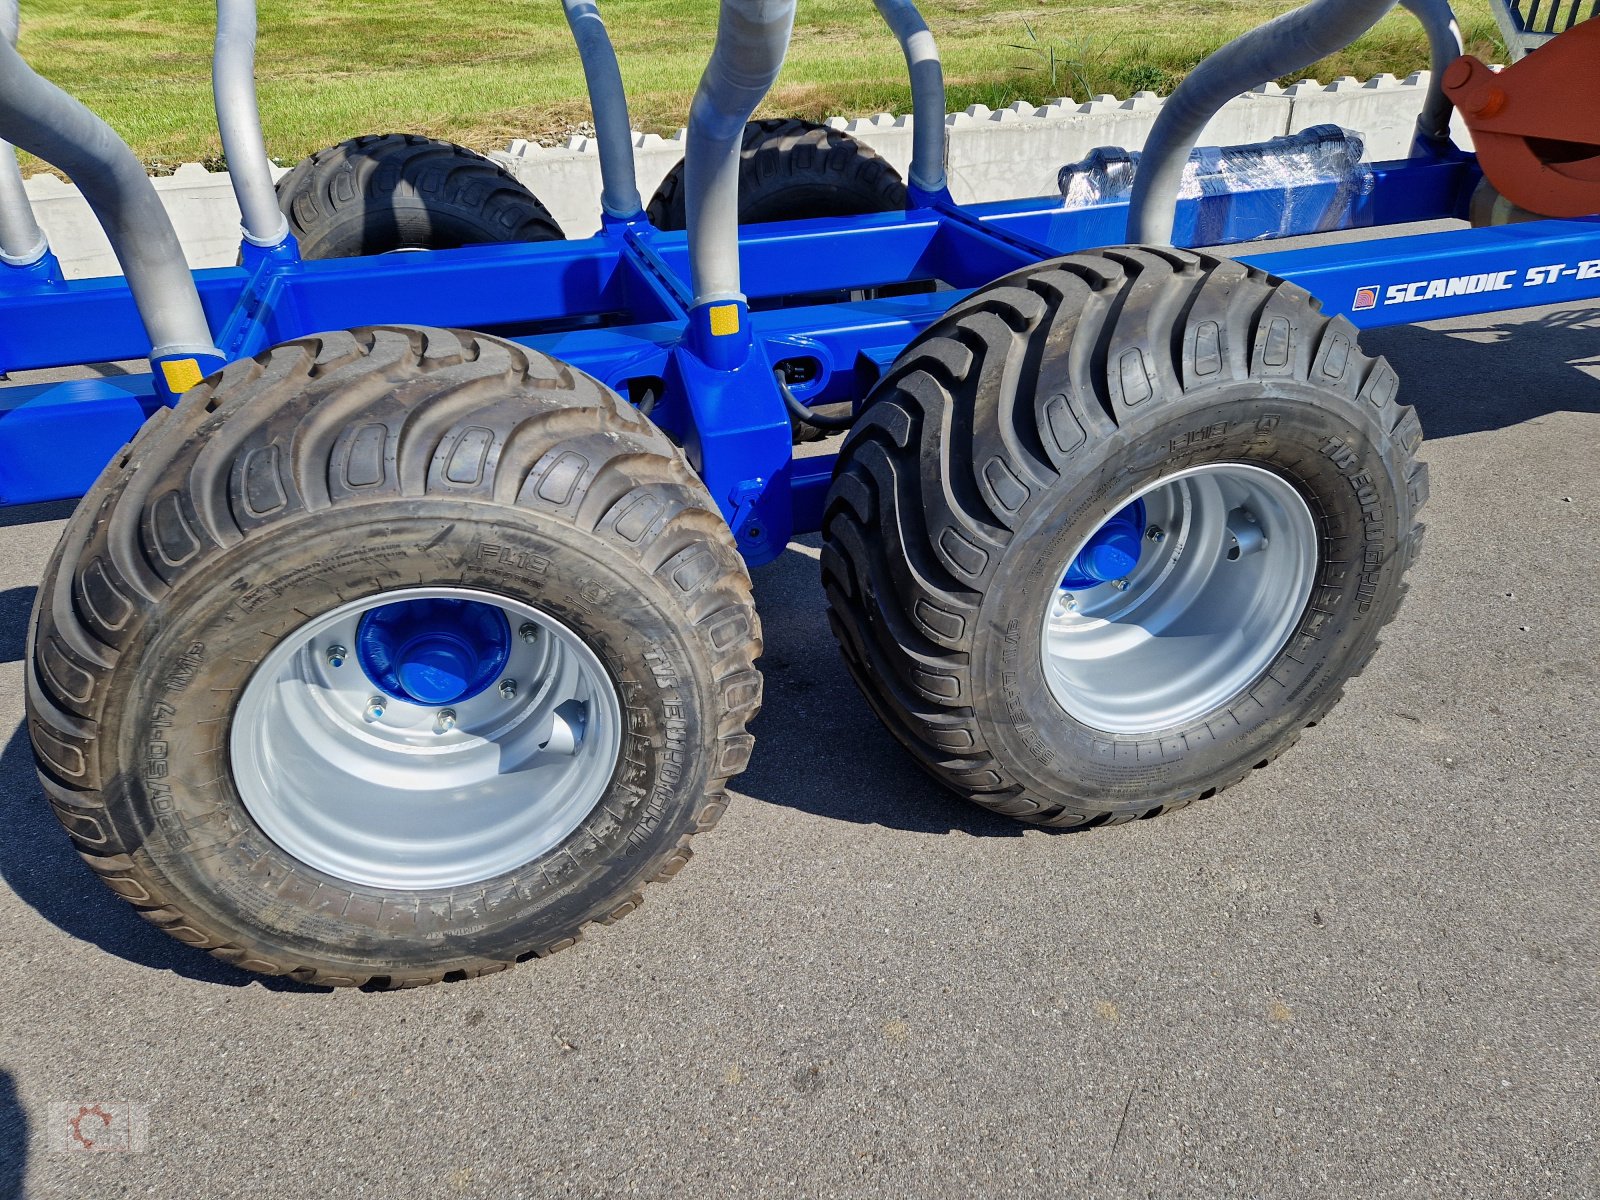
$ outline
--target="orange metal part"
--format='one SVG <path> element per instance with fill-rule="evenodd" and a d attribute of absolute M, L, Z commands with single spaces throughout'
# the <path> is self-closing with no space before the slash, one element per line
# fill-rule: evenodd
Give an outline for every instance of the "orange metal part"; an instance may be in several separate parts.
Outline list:
<path fill-rule="evenodd" d="M 1520 61 L 1497 74 L 1472 55 L 1459 58 L 1445 70 L 1442 86 L 1471 130 L 1478 161 L 1493 187 L 1517 206 L 1550 217 L 1574 217 L 1600 213 L 1600 19 L 1575 25 Z"/>

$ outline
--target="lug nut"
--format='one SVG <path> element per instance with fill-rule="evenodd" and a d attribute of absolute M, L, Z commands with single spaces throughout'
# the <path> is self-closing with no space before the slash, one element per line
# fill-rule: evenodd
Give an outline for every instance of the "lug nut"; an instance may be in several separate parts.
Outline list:
<path fill-rule="evenodd" d="M 1113 587 L 1120 591 L 1124 591 L 1128 589 L 1129 584 L 1127 579 L 1120 579 L 1113 582 Z"/>
<path fill-rule="evenodd" d="M 435 733 L 442 735 L 452 732 L 457 727 L 457 713 L 452 709 L 442 709 L 437 715 L 435 725 Z"/>
<path fill-rule="evenodd" d="M 365 710 L 365 716 L 368 721 L 378 721 L 384 716 L 386 709 L 386 699 L 382 697 L 374 697 L 368 700 Z"/>
<path fill-rule="evenodd" d="M 337 669 L 342 667 L 348 655 L 347 649 L 339 644 L 328 648 L 326 652 L 326 659 L 330 667 Z"/>
<path fill-rule="evenodd" d="M 519 629 L 519 635 L 525 643 L 532 643 L 537 639 L 538 633 L 538 627 L 531 622 L 522 624 Z"/>
<path fill-rule="evenodd" d="M 1164 531 L 1161 527 L 1153 525 L 1148 528 L 1146 535 L 1149 540 L 1159 543 L 1163 540 L 1165 535 Z"/>
<path fill-rule="evenodd" d="M 499 685 L 499 693 L 502 699 L 509 701 L 515 699 L 518 693 L 518 686 L 515 680 L 511 679 L 505 679 Z"/>

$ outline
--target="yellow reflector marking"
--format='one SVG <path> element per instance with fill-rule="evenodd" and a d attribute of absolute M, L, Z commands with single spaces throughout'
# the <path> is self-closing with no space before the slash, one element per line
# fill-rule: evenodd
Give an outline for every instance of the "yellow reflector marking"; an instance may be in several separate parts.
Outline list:
<path fill-rule="evenodd" d="M 197 360 L 190 358 L 165 361 L 161 365 L 166 384 L 173 394 L 181 395 L 202 381 L 203 373 Z"/>
<path fill-rule="evenodd" d="M 735 303 L 712 307 L 709 311 L 710 327 L 713 336 L 725 336 L 738 333 L 740 329 L 739 309 Z"/>

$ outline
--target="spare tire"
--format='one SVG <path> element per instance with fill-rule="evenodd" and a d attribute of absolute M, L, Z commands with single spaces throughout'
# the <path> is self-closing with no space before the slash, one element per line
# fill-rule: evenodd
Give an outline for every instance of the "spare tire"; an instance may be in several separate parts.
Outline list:
<path fill-rule="evenodd" d="M 307 157 L 277 183 L 279 203 L 305 259 L 351 258 L 409 250 L 439 250 L 468 245 L 563 240 L 563 232 L 542 203 L 511 174 L 488 158 L 456 144 L 405 134 L 359 136 Z"/>
<path fill-rule="evenodd" d="M 746 125 L 740 152 L 739 193 L 739 223 L 744 224 L 903 210 L 907 205 L 907 189 L 897 171 L 878 154 L 843 131 L 792 117 L 752 121 Z M 660 230 L 686 229 L 684 163 L 681 159 L 664 178 L 647 208 L 648 219 Z"/>

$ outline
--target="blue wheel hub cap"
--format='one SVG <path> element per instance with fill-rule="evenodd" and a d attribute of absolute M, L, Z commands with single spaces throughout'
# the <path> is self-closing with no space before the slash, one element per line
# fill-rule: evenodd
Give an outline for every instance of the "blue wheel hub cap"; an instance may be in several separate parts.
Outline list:
<path fill-rule="evenodd" d="M 466 600 L 431 598 L 398 602 L 369 611 L 362 617 L 357 634 L 357 654 L 364 673 L 379 690 L 392 697 L 425 706 L 451 705 L 478 695 L 497 680 L 509 659 L 511 641 L 510 625 L 502 610 L 492 605 Z"/>
<path fill-rule="evenodd" d="M 1082 590 L 1123 579 L 1137 566 L 1142 551 L 1146 524 L 1146 512 L 1143 500 L 1135 500 L 1112 516 L 1096 530 L 1068 568 L 1061 582 L 1061 587 L 1068 590 Z"/>

